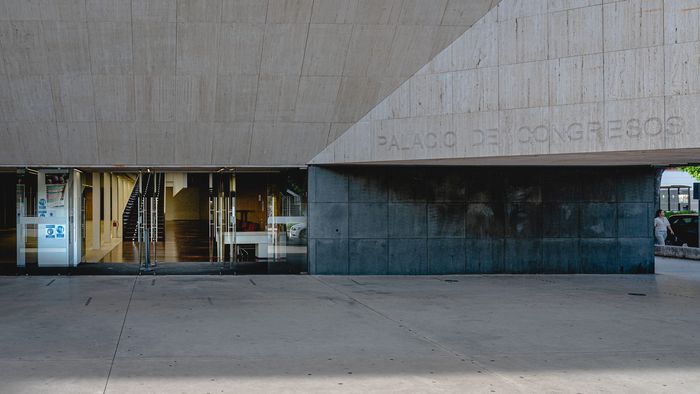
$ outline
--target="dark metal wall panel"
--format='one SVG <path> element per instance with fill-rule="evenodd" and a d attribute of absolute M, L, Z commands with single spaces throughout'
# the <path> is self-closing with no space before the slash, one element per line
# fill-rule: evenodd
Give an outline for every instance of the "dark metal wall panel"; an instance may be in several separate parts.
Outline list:
<path fill-rule="evenodd" d="M 312 166 L 309 171 L 310 197 L 309 201 L 310 265 L 312 273 L 373 275 L 472 274 L 521 273 L 573 274 L 650 273 L 654 271 L 652 228 L 656 170 L 650 167 L 601 168 L 489 167 L 368 167 L 334 168 Z"/>

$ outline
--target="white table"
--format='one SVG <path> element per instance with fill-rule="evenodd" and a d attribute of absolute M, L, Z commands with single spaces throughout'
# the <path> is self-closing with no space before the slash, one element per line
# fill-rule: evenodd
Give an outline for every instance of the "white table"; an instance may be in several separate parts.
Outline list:
<path fill-rule="evenodd" d="M 257 258 L 268 258 L 268 245 L 270 242 L 268 233 L 264 231 L 256 231 L 254 232 L 236 232 L 235 237 L 235 245 L 254 244 L 255 246 L 255 253 Z M 230 245 L 234 244 L 233 233 L 227 231 L 224 235 L 224 243 Z"/>

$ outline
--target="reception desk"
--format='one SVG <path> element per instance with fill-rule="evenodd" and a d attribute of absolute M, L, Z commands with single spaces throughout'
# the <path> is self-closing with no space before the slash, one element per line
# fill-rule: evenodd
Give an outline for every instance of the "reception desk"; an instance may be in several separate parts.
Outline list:
<path fill-rule="evenodd" d="M 255 252 L 256 258 L 265 258 L 269 257 L 268 248 L 270 241 L 269 235 L 266 231 L 246 232 L 239 232 L 241 231 L 235 233 L 235 245 L 255 245 Z M 228 245 L 234 244 L 234 237 L 232 232 L 226 232 L 224 235 L 224 242 Z"/>

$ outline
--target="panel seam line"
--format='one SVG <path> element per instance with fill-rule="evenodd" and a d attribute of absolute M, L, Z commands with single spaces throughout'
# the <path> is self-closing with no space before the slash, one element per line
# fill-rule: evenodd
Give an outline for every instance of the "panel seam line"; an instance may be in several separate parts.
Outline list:
<path fill-rule="evenodd" d="M 136 283 L 138 282 L 139 276 L 137 276 L 134 280 L 129 298 L 122 323 L 121 327 L 115 348 L 112 358 L 109 370 L 103 391 L 103 394 L 105 394 L 107 390 L 108 385 L 111 375 L 116 358 L 118 350 L 123 333 L 128 313 L 133 297 L 135 290 Z"/>

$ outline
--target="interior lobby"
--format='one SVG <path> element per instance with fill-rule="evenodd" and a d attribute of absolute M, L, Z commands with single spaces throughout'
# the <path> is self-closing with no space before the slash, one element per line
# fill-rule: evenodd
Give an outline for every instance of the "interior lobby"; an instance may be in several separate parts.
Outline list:
<path fill-rule="evenodd" d="M 146 270 L 201 273 L 306 273 L 306 171 L 292 170 L 219 171 L 215 173 L 203 171 L 186 172 L 166 171 L 121 172 L 68 170 L 22 169 L 2 172 L 3 210 L 1 238 L 3 271 L 11 272 L 17 263 L 22 270 L 80 268 L 79 272 L 100 273 L 136 273 Z M 46 242 L 60 243 L 47 250 Z"/>

